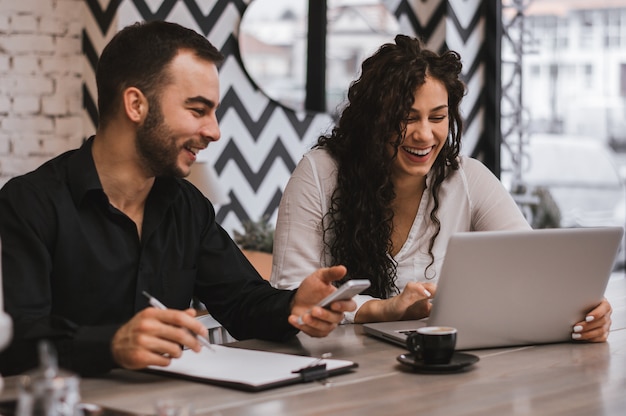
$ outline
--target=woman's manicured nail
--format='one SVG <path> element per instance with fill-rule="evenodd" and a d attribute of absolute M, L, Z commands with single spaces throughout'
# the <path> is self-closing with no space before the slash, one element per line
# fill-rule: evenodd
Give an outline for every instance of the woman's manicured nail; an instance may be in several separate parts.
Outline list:
<path fill-rule="evenodd" d="M 594 316 L 588 315 L 590 316 L 586 316 L 585 321 L 587 322 L 591 322 L 595 319 Z"/>
<path fill-rule="evenodd" d="M 574 333 L 578 333 L 582 331 L 583 329 L 584 328 L 580 325 L 577 325 L 573 327 L 573 329 Z"/>
<path fill-rule="evenodd" d="M 573 333 L 572 335 L 572 339 L 577 340 L 575 339 L 580 339 L 582 335 L 577 333 Z"/>

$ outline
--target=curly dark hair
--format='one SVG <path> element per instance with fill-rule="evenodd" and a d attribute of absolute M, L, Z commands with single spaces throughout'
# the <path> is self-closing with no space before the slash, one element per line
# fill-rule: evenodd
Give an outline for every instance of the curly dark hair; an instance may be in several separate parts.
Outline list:
<path fill-rule="evenodd" d="M 418 39 L 398 34 L 394 43 L 384 44 L 362 64 L 360 77 L 351 84 L 348 93 L 348 101 L 331 133 L 320 137 L 315 147 L 325 148 L 338 163 L 337 186 L 331 197 L 330 207 L 324 218 L 324 243 L 333 263 L 345 265 L 350 273 L 343 280 L 356 276 L 369 278 L 371 286 L 365 293 L 382 298 L 390 297 L 396 290 L 397 263 L 390 257 L 393 212 L 391 204 L 395 197 L 395 190 L 390 175 L 393 161 L 405 136 L 408 117 L 413 104 L 415 91 L 424 83 L 427 76 L 441 81 L 448 91 L 449 136 L 431 170 L 432 178 L 429 197 L 433 197 L 433 207 L 429 217 L 436 227 L 428 248 L 431 260 L 426 272 L 434 263 L 433 246 L 440 230 L 440 222 L 437 216 L 439 205 L 438 193 L 442 183 L 451 170 L 457 170 L 462 128 L 459 106 L 466 87 L 459 77 L 462 67 L 459 53 L 448 51 L 440 55 L 424 48 Z M 387 149 L 390 138 L 395 149 L 392 155 Z"/>

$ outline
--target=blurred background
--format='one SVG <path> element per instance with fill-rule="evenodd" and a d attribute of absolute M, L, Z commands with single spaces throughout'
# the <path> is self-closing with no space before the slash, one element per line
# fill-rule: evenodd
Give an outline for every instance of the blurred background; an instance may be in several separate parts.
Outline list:
<path fill-rule="evenodd" d="M 626 0 L 534 0 L 534 1 L 503 1 L 502 74 L 502 180 L 516 198 L 535 228 L 560 227 L 626 225 L 626 197 L 624 189 L 626 178 Z M 624 241 L 615 268 L 623 271 L 626 258 Z"/>
<path fill-rule="evenodd" d="M 626 225 L 626 209 L 624 187 L 626 174 L 626 0 L 502 0 L 499 11 L 501 18 L 495 31 L 486 35 L 500 39 L 501 84 L 495 88 L 501 96 L 500 120 L 501 126 L 499 165 L 501 179 L 514 196 L 534 228 Z M 307 82 L 307 37 L 310 12 L 307 1 L 271 0 L 254 0 L 242 17 L 239 43 L 243 63 L 248 73 L 267 95 L 284 105 L 298 111 L 306 110 Z M 336 119 L 349 84 L 358 73 L 360 63 L 382 43 L 391 41 L 400 30 L 399 23 L 384 3 L 368 0 L 328 0 L 326 14 L 325 85 L 324 110 Z M 624 268 L 626 254 L 622 250 L 615 265 L 617 271 Z M 325 68 L 317 60 L 315 69 Z M 463 150 L 473 152 L 466 144 Z M 466 76 L 470 89 L 472 81 Z"/>
<path fill-rule="evenodd" d="M 231 235 L 258 232 L 260 241 L 270 237 L 282 191 L 298 161 L 320 135 L 332 128 L 350 82 L 357 77 L 362 60 L 398 33 L 421 37 L 431 50 L 457 50 L 463 58 L 463 78 L 469 89 L 461 107 L 465 125 L 462 152 L 479 159 L 501 178 L 535 228 L 605 225 L 626 225 L 624 182 L 626 175 L 626 0 L 133 0 L 0 0 L 0 186 L 14 176 L 30 171 L 52 157 L 76 147 L 96 130 L 97 116 L 94 72 L 100 50 L 119 29 L 138 20 L 166 20 L 180 23 L 205 35 L 227 57 L 220 69 L 221 101 L 218 113 L 223 138 L 201 154 L 194 179 L 214 203 L 218 220 Z M 622 250 L 615 267 L 623 271 L 626 255 Z"/>

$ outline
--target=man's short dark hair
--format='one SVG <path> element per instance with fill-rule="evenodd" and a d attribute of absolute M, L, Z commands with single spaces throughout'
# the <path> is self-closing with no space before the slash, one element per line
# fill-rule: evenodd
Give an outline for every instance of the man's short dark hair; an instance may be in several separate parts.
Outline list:
<path fill-rule="evenodd" d="M 168 66 L 179 51 L 184 49 L 193 51 L 197 57 L 218 64 L 225 58 L 205 37 L 192 30 L 171 22 L 154 21 L 147 23 L 136 23 L 126 27 L 116 34 L 104 49 L 100 57 L 96 72 L 96 80 L 98 95 L 99 123 L 102 127 L 108 123 L 117 110 L 122 91 L 129 87 L 137 87 L 150 99 L 155 99 L 169 80 Z"/>

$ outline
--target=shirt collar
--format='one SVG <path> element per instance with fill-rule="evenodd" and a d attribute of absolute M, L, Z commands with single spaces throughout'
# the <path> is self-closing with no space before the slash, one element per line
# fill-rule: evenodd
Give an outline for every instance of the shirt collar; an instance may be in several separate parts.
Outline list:
<path fill-rule="evenodd" d="M 68 181 L 71 194 L 75 204 L 78 206 L 82 201 L 87 193 L 94 190 L 100 190 L 103 194 L 103 189 L 96 170 L 92 154 L 92 145 L 95 136 L 92 136 L 84 142 L 82 146 L 71 155 L 68 165 Z"/>
<path fill-rule="evenodd" d="M 68 180 L 70 189 L 74 202 L 77 206 L 82 203 L 86 195 L 92 191 L 96 191 L 107 200 L 95 166 L 92 153 L 92 147 L 95 136 L 92 136 L 85 141 L 81 147 L 74 152 L 70 158 L 68 169 Z M 177 197 L 178 193 L 180 179 L 165 177 L 157 177 L 148 198 L 152 199 L 160 205 L 167 206 Z"/>

